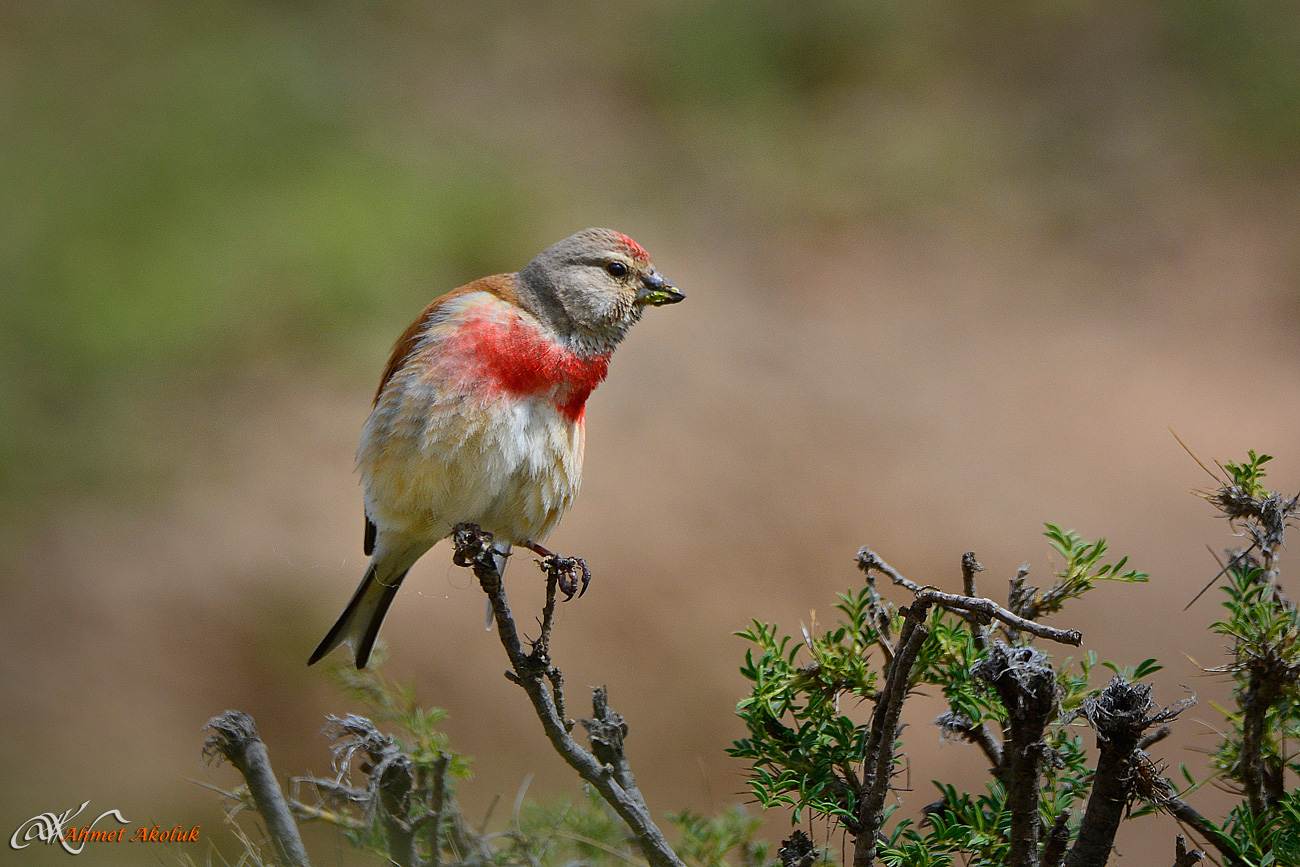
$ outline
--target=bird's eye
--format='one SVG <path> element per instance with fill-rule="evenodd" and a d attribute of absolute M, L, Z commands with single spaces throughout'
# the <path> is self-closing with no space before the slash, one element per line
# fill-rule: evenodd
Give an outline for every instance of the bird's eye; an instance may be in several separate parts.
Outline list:
<path fill-rule="evenodd" d="M 607 264 L 605 269 L 613 278 L 623 278 L 628 272 L 628 268 L 623 262 L 615 261 Z"/>

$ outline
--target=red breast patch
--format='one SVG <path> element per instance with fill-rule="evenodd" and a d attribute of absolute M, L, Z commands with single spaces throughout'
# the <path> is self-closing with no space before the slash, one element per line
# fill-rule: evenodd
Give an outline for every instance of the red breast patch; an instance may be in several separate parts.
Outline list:
<path fill-rule="evenodd" d="M 588 396 L 606 377 L 610 358 L 608 354 L 584 358 L 551 340 L 534 325 L 512 315 L 501 317 L 485 311 L 477 311 L 468 315 L 452 339 L 452 355 L 465 359 L 472 379 L 488 393 L 527 396 L 551 393 L 554 407 L 572 422 L 582 418 Z"/>

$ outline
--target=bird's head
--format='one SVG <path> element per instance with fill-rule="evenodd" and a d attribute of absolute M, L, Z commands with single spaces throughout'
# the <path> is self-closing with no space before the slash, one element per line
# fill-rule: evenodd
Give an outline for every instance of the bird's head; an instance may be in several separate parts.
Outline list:
<path fill-rule="evenodd" d="M 576 348 L 608 353 L 619 342 L 646 306 L 660 306 L 681 301 L 685 297 L 655 269 L 646 250 L 626 235 L 607 229 L 587 229 L 549 247 L 536 257 L 519 275 L 527 304 L 533 313 Z"/>

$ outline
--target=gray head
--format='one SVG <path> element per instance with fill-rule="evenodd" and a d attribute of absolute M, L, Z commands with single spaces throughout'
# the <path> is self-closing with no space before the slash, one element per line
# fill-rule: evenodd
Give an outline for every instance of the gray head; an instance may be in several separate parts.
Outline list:
<path fill-rule="evenodd" d="M 645 250 L 628 236 L 608 229 L 593 228 L 582 231 L 545 249 L 519 275 L 521 303 L 577 351 L 592 354 L 612 351 L 646 306 L 659 306 L 679 302 L 685 297 L 658 273 Z"/>

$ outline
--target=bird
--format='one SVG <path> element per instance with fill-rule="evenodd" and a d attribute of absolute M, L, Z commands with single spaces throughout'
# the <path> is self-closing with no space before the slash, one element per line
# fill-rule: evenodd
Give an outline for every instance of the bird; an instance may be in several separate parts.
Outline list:
<path fill-rule="evenodd" d="M 383 621 L 406 574 L 419 558 L 461 524 L 474 524 L 494 535 L 494 556 L 502 569 L 513 545 L 549 556 L 542 544 L 574 501 L 580 485 L 585 439 L 585 404 L 592 391 L 605 379 L 613 352 L 647 307 L 679 303 L 685 296 L 656 269 L 644 248 L 624 233 L 592 227 L 547 247 L 520 271 L 481 278 L 434 299 L 396 341 L 363 428 L 356 461 L 364 489 L 364 553 L 371 558 L 360 583 L 344 611 L 308 659 L 311 666 L 341 645 L 350 647 L 357 669 L 366 667 Z"/>

